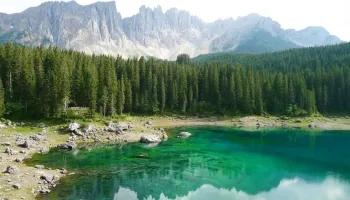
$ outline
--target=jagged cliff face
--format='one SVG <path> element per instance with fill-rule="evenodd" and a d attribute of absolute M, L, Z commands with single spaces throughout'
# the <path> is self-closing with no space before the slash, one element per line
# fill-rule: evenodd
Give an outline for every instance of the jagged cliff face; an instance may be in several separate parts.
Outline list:
<path fill-rule="evenodd" d="M 86 6 L 82 6 L 73 1 L 71 2 L 49 2 L 27 10 L 21 13 L 8 15 L 0 13 L 0 42 L 10 41 L 32 46 L 42 45 L 46 46 L 53 45 L 63 49 L 74 49 L 88 53 L 118 55 L 125 57 L 153 56 L 163 59 L 175 59 L 178 54 L 185 53 L 195 56 L 205 53 L 234 50 L 254 37 L 264 41 L 267 33 L 269 40 L 276 40 L 279 45 L 287 42 L 286 48 L 294 47 L 288 43 L 292 43 L 296 46 L 310 46 L 340 43 L 339 37 L 331 36 L 325 29 L 318 27 L 311 27 L 301 31 L 289 30 L 283 30 L 278 23 L 269 18 L 253 14 L 233 20 L 234 19 L 220 20 L 208 24 L 184 11 L 180 11 L 174 8 L 164 12 L 160 7 L 153 9 L 142 6 L 138 14 L 131 17 L 122 19 L 114 2 L 104 3 L 100 2 Z M 256 37 L 262 30 L 264 37 Z M 285 48 L 280 46 L 270 50 Z"/>

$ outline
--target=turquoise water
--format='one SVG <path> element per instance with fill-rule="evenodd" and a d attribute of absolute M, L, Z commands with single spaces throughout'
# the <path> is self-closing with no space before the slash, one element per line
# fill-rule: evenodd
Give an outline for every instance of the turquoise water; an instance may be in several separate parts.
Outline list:
<path fill-rule="evenodd" d="M 59 168 L 63 167 L 76 174 L 62 179 L 49 195 L 38 196 L 39 199 L 119 199 L 123 200 L 150 199 L 187 199 L 204 200 L 208 199 L 267 200 L 350 200 L 350 132 L 340 131 L 310 132 L 299 130 L 261 130 L 247 131 L 236 129 L 212 127 L 196 127 L 194 128 L 181 128 L 169 130 L 172 137 L 156 146 L 139 144 L 87 146 L 71 151 L 54 150 L 44 155 L 36 155 L 26 164 L 30 165 L 41 164 L 53 168 Z M 184 140 L 173 136 L 183 130 L 191 132 L 193 136 Z M 139 154 L 147 155 L 149 158 L 136 158 Z"/>

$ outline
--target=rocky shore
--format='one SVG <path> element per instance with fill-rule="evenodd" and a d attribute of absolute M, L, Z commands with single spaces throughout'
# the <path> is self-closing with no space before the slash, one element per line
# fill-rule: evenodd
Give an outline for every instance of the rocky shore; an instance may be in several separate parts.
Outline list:
<path fill-rule="evenodd" d="M 43 123 L 27 125 L 24 123 L 15 123 L 7 121 L 0 123 L 0 169 L 2 173 L 0 175 L 0 199 L 34 199 L 37 194 L 50 192 L 50 189 L 56 185 L 63 176 L 74 175 L 65 169 L 50 169 L 40 165 L 32 167 L 28 166 L 23 163 L 25 159 L 30 159 L 33 154 L 38 153 L 47 153 L 51 148 L 72 149 L 76 148 L 81 143 L 124 143 L 133 142 L 158 143 L 169 138 L 163 127 L 188 126 L 227 126 L 239 128 L 257 129 L 258 128 L 300 128 L 320 130 L 350 130 L 350 119 L 346 117 L 340 118 L 311 118 L 263 117 L 223 118 L 210 118 L 160 117 L 133 117 L 133 118 L 117 121 L 109 121 L 102 123 L 89 123 L 73 122 L 65 124 L 53 126 L 47 126 Z M 191 133 L 181 132 L 177 137 L 190 137 Z"/>

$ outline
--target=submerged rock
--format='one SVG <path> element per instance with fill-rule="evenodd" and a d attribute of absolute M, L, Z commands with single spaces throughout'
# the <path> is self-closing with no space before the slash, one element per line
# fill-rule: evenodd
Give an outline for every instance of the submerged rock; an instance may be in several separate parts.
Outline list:
<path fill-rule="evenodd" d="M 150 159 L 149 156 L 144 154 L 140 154 L 140 155 L 133 156 L 133 158 L 137 158 L 146 159 Z"/>
<path fill-rule="evenodd" d="M 161 142 L 161 138 L 159 136 L 155 135 L 143 135 L 142 137 L 141 135 L 140 142 L 143 143 L 157 143 Z"/>
<path fill-rule="evenodd" d="M 181 134 L 180 132 L 178 136 L 183 138 L 187 138 L 191 136 L 192 134 L 188 132 L 181 132 Z"/>

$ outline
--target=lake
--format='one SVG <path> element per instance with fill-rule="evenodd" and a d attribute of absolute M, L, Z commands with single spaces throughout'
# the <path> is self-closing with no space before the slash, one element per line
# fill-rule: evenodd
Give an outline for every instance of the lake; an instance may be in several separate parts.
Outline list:
<path fill-rule="evenodd" d="M 53 150 L 46 154 L 36 154 L 27 164 L 33 166 L 39 163 L 52 168 L 65 168 L 70 172 L 75 172 L 75 175 L 63 177 L 50 194 L 38 196 L 38 199 L 114 199 L 129 200 L 158 199 L 165 200 L 170 199 L 219 200 L 223 199 L 250 200 L 350 200 L 350 131 L 308 131 L 288 129 L 260 130 L 244 130 L 220 127 L 187 127 L 167 130 L 170 138 L 157 145 L 134 144 L 102 145 L 87 145 L 73 151 Z M 189 138 L 175 138 L 176 134 L 182 131 L 190 131 L 193 135 Z"/>

